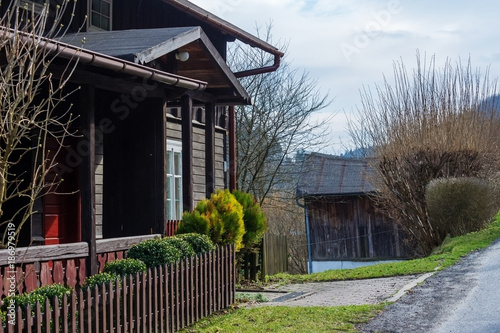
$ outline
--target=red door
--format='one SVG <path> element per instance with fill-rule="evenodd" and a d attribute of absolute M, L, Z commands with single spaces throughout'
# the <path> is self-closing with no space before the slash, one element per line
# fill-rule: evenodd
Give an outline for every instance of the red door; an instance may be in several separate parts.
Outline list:
<path fill-rule="evenodd" d="M 48 175 L 47 181 L 56 180 L 62 180 L 59 184 L 56 189 L 47 194 L 43 198 L 43 233 L 46 245 L 77 242 L 81 241 L 81 223 L 80 213 L 81 207 L 80 203 L 79 182 L 79 166 L 70 168 L 65 167 L 68 150 L 63 147 L 54 160 L 58 165 L 52 174 Z M 58 144 L 56 140 L 52 139 L 47 141 L 46 148 L 51 151 L 56 151 Z M 69 144 L 71 140 L 66 140 L 65 145 Z"/>

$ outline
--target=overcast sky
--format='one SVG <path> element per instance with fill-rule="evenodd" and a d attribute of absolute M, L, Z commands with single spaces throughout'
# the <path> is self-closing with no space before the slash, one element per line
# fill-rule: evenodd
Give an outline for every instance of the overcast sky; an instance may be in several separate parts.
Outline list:
<path fill-rule="evenodd" d="M 272 19 L 274 40 L 289 41 L 290 45 L 286 59 L 295 68 L 303 68 L 314 78 L 318 79 L 318 86 L 324 94 L 328 92 L 334 100 L 325 113 L 337 113 L 330 125 L 331 137 L 331 147 L 322 151 L 328 153 L 339 153 L 343 151 L 340 141 L 348 141 L 346 130 L 346 118 L 360 102 L 359 93 L 360 88 L 382 82 L 383 76 L 392 77 L 392 67 L 395 60 L 403 59 L 407 68 L 414 68 L 417 48 L 421 54 L 435 55 L 439 68 L 448 57 L 454 60 L 471 58 L 473 66 L 485 69 L 490 66 L 490 76 L 496 78 L 500 73 L 500 3 L 493 0 L 466 1 L 462 0 L 431 1 L 427 0 L 394 1 L 364 0 L 349 1 L 345 0 L 190 0 L 195 4 L 253 34 L 256 26 L 264 26 Z"/>

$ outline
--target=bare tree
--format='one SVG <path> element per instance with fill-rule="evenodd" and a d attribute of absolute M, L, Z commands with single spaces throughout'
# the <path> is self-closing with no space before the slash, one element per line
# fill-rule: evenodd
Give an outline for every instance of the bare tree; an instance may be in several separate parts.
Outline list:
<path fill-rule="evenodd" d="M 250 193 L 262 204 L 269 193 L 276 190 L 282 191 L 285 187 L 289 190 L 295 187 L 296 183 L 290 156 L 300 149 L 316 148 L 325 141 L 327 118 L 314 122 L 312 118 L 313 114 L 328 106 L 330 102 L 327 94 L 323 95 L 319 92 L 316 81 L 310 78 L 307 72 L 294 69 L 287 61 L 282 61 L 282 65 L 274 72 L 242 78 L 241 82 L 252 98 L 253 106 L 242 106 L 237 108 L 237 159 L 238 169 L 237 180 L 239 189 Z M 236 71 L 272 65 L 273 61 L 268 54 L 256 48 L 249 48 L 238 43 L 231 51 L 231 68 Z M 268 42 L 272 43 L 272 26 L 268 25 L 263 37 L 257 28 L 257 35 Z M 288 45 L 281 43 L 278 48 L 286 51 Z"/>
<path fill-rule="evenodd" d="M 0 226 L 4 231 L 0 247 L 13 243 L 13 237 L 6 237 L 6 232 L 15 226 L 16 236 L 33 213 L 35 202 L 43 195 L 55 190 L 62 179 L 61 175 L 54 175 L 55 164 L 54 159 L 63 145 L 64 138 L 71 135 L 69 128 L 74 118 L 67 107 L 65 101 L 69 93 L 63 90 L 77 62 L 69 62 L 62 74 L 57 80 L 52 74 L 50 67 L 58 55 L 48 46 L 53 38 L 64 35 L 69 24 L 62 24 L 64 13 L 71 10 L 71 2 L 65 1 L 53 8 L 46 3 L 40 11 L 30 4 L 20 8 L 17 1 L 11 1 L 0 21 L 0 172 Z M 46 143 L 49 138 L 58 142 L 59 149 L 50 152 L 46 147 Z"/>
<path fill-rule="evenodd" d="M 357 116 L 350 124 L 350 133 L 357 146 L 368 148 L 372 155 L 370 160 L 377 176 L 372 180 L 378 191 L 376 197 L 386 212 L 401 225 L 408 235 L 412 237 L 420 254 L 428 255 L 434 247 L 440 245 L 445 235 L 429 221 L 425 198 L 426 185 L 433 179 L 452 177 L 489 177 L 497 168 L 500 123 L 493 103 L 485 104 L 483 100 L 497 94 L 496 82 L 490 80 L 488 73 L 473 69 L 470 62 L 453 64 L 449 59 L 441 70 L 436 68 L 434 56 L 428 62 L 417 54 L 417 68 L 410 74 L 401 61 L 394 64 L 395 81 L 391 85 L 386 79 L 382 86 L 377 86 L 374 93 L 366 88 L 361 92 L 362 106 L 358 110 Z"/>

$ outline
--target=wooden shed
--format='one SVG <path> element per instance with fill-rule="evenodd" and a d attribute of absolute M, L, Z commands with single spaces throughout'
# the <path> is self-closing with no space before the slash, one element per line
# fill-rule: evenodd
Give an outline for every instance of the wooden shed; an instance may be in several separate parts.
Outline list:
<path fill-rule="evenodd" d="M 314 262 L 337 261 L 368 261 L 404 258 L 406 254 L 401 233 L 397 225 L 386 216 L 377 211 L 374 203 L 370 196 L 375 190 L 370 184 L 367 177 L 371 171 L 366 160 L 353 158 L 346 158 L 315 153 L 305 155 L 297 189 L 297 197 L 304 199 L 310 261 Z"/>

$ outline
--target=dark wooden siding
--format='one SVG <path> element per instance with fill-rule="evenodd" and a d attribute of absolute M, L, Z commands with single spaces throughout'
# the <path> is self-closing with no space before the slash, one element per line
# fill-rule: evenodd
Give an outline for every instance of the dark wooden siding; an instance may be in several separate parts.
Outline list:
<path fill-rule="evenodd" d="M 205 198 L 205 147 L 204 124 L 197 121 L 193 124 L 193 170 L 194 192 L 193 196 L 195 204 Z M 224 155 L 224 141 L 226 137 L 225 130 L 217 126 L 215 137 L 215 164 L 216 172 L 215 185 L 216 189 L 225 189 Z M 167 139 L 179 141 L 181 140 L 181 120 L 170 115 L 167 119 Z"/>
<path fill-rule="evenodd" d="M 399 258 L 406 256 L 402 246 L 401 233 L 396 225 L 387 217 L 375 211 L 372 201 L 366 196 L 351 196 L 346 197 L 315 199 L 307 199 L 307 204 L 311 236 L 311 250 L 312 260 L 318 261 L 327 260 L 351 260 Z"/>

